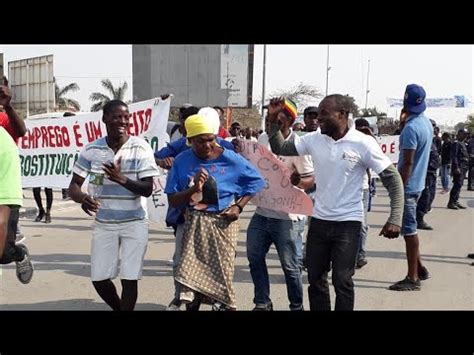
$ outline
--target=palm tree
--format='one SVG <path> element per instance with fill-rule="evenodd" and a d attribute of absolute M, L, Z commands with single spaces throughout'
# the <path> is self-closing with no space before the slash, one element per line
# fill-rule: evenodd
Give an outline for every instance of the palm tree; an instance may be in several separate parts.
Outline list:
<path fill-rule="evenodd" d="M 75 111 L 80 111 L 80 106 L 79 102 L 73 99 L 68 98 L 64 97 L 68 92 L 74 92 L 80 89 L 77 83 L 72 83 L 67 85 L 63 87 L 59 87 L 55 81 L 55 90 L 56 110 L 68 110 L 72 109 Z"/>
<path fill-rule="evenodd" d="M 109 79 L 103 79 L 101 82 L 102 86 L 111 94 L 111 97 L 99 92 L 95 92 L 90 95 L 90 100 L 95 102 L 91 107 L 91 111 L 95 112 L 101 110 L 105 104 L 111 100 L 115 99 L 123 101 L 125 94 L 126 90 L 128 89 L 128 85 L 126 81 L 119 87 L 115 88 L 112 83 Z"/>

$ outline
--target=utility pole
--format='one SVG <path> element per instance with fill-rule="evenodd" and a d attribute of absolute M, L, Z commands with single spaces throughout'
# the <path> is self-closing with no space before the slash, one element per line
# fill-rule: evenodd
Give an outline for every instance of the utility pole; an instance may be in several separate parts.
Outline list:
<path fill-rule="evenodd" d="M 266 73 L 266 44 L 264 44 L 263 47 L 263 68 L 262 87 L 262 94 L 261 113 L 262 118 L 263 120 L 264 109 L 265 95 L 265 91 Z"/>
<path fill-rule="evenodd" d="M 330 53 L 329 49 L 329 45 L 327 45 L 327 57 L 326 74 L 326 89 L 325 93 L 326 97 L 328 95 L 328 91 L 329 75 L 329 70 L 332 68 L 329 65 L 329 53 Z"/>
<path fill-rule="evenodd" d="M 366 97 L 365 104 L 365 108 L 367 111 L 368 101 L 368 95 L 370 91 L 369 87 L 369 83 L 370 67 L 370 59 L 368 61 L 368 65 L 367 80 Z"/>

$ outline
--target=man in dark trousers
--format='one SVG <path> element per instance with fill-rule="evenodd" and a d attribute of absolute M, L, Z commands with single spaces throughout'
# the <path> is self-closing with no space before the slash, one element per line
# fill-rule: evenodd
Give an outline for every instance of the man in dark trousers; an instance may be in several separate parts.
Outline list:
<path fill-rule="evenodd" d="M 435 197 L 436 193 L 437 170 L 440 165 L 440 160 L 439 153 L 438 149 L 439 145 L 436 138 L 439 138 L 435 135 L 432 142 L 425 182 L 425 187 L 421 194 L 417 204 L 416 214 L 417 222 L 417 229 L 429 230 L 433 230 L 432 226 L 424 221 L 424 217 L 431 209 L 432 203 Z M 434 120 L 430 120 L 433 126 L 433 129 L 436 128 L 436 124 Z"/>
<path fill-rule="evenodd" d="M 465 140 L 467 137 L 468 133 L 466 129 L 460 129 L 457 133 L 456 139 L 453 143 L 451 152 L 452 166 L 453 186 L 450 193 L 450 198 L 448 203 L 447 208 L 456 210 L 461 209 L 466 209 L 466 207 L 459 203 L 460 192 L 463 185 L 464 180 L 469 164 L 469 156 Z"/>

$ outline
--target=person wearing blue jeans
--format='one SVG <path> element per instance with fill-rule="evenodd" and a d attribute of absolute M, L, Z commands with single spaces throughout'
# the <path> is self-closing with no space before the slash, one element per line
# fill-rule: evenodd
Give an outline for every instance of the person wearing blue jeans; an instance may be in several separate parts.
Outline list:
<path fill-rule="evenodd" d="M 440 165 L 440 161 L 439 152 L 437 148 L 436 137 L 435 135 L 432 142 L 425 182 L 425 186 L 418 201 L 416 212 L 417 224 L 417 229 L 432 230 L 434 229 L 425 221 L 424 222 L 424 217 L 430 210 L 436 194 L 437 169 L 438 169 Z M 436 126 L 435 122 L 431 120 L 434 129 Z"/>
<path fill-rule="evenodd" d="M 302 258 L 298 252 L 298 233 L 299 229 L 304 228 L 304 220 L 288 220 L 264 217 L 256 213 L 252 218 L 247 231 L 247 257 L 249 261 L 250 270 L 255 289 L 253 301 L 257 309 L 262 308 L 272 308 L 270 296 L 270 285 L 268 271 L 265 259 L 271 245 L 274 244 L 277 250 L 281 265 L 285 275 L 285 279 L 287 287 L 288 298 L 290 302 L 290 310 L 303 310 L 303 290 L 301 266 Z"/>
<path fill-rule="evenodd" d="M 369 226 L 367 216 L 368 212 L 369 200 L 370 192 L 369 194 L 369 189 L 364 189 L 363 192 L 363 198 L 362 198 L 364 210 L 364 220 L 361 224 L 360 236 L 359 245 L 356 264 L 356 268 L 359 269 L 366 265 L 368 263 L 366 257 L 366 242 L 368 234 Z"/>
<path fill-rule="evenodd" d="M 408 268 L 407 274 L 404 279 L 391 285 L 389 289 L 395 291 L 412 291 L 419 290 L 421 286 L 420 280 L 427 280 L 430 276 L 428 270 L 422 265 L 417 230 L 416 208 L 418 199 L 421 193 L 425 188 L 425 181 L 429 163 L 433 137 L 433 127 L 431 122 L 423 113 L 426 108 L 426 92 L 420 85 L 412 84 L 406 87 L 403 110 L 408 116 L 400 135 L 400 150 L 398 168 L 404 184 L 405 202 L 401 233 L 405 239 Z"/>
<path fill-rule="evenodd" d="M 247 232 L 247 255 L 251 274 L 254 285 L 254 297 L 255 311 L 261 311 L 274 310 L 270 297 L 270 287 L 267 267 L 265 259 L 271 245 L 274 244 L 277 250 L 286 281 L 290 310 L 303 310 L 303 290 L 302 279 L 303 257 L 303 238 L 306 216 L 294 214 L 258 207 L 249 225 Z M 292 171 L 290 178 L 292 185 L 304 190 L 314 186 L 313 166 L 309 156 L 292 157 L 278 156 L 279 160 Z M 280 113 L 279 120 L 281 124 L 280 130 L 285 140 L 290 141 L 297 139 L 296 135 L 291 129 L 296 117 L 296 105 L 287 99 L 285 107 Z M 259 144 L 269 147 L 268 135 L 264 132 L 258 139 Z"/>

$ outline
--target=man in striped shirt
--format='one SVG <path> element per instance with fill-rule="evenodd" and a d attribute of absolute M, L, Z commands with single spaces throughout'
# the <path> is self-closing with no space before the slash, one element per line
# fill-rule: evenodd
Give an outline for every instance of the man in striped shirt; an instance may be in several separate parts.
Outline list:
<path fill-rule="evenodd" d="M 142 196 L 150 197 L 153 187 L 153 177 L 159 175 L 158 168 L 155 162 L 152 150 L 148 143 L 141 138 L 128 135 L 129 119 L 128 105 L 119 100 L 111 100 L 104 106 L 102 119 L 107 129 L 107 136 L 88 144 L 81 153 L 73 169 L 74 174 L 69 187 L 70 196 L 75 202 L 80 203 L 83 210 L 88 214 L 95 213 L 95 219 L 91 250 L 91 276 L 94 287 L 102 299 L 114 310 L 133 310 L 137 299 L 137 280 L 141 278 L 144 258 L 148 240 L 148 224 L 140 201 Z M 102 192 L 95 198 L 81 191 L 81 187 L 88 175 L 95 178 L 95 182 L 103 180 Z M 119 297 L 112 281 L 118 274 L 119 248 L 121 257 L 120 274 L 123 294 Z"/>

